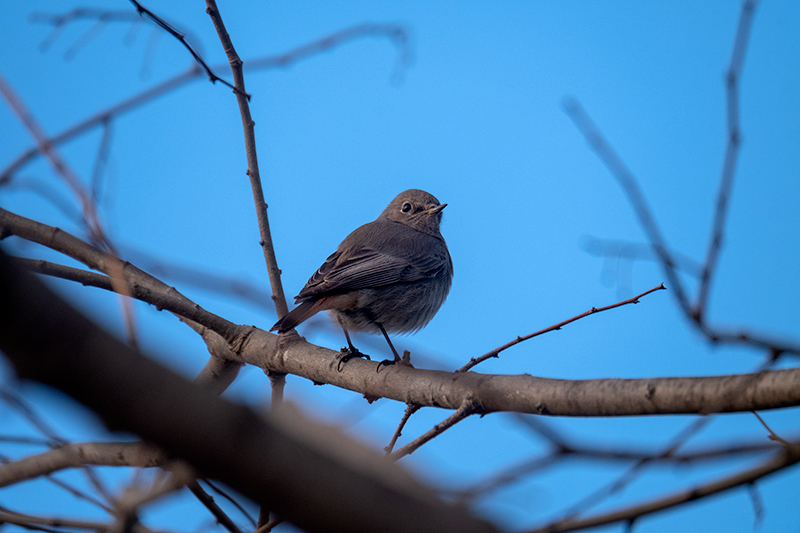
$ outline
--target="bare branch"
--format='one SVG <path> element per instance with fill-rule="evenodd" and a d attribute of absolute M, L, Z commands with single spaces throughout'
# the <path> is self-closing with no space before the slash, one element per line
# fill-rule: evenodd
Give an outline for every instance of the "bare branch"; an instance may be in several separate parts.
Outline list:
<path fill-rule="evenodd" d="M 471 397 L 467 396 L 457 410 L 443 422 L 435 426 L 430 430 L 410 443 L 394 452 L 389 455 L 393 460 L 398 460 L 414 452 L 420 447 L 452 427 L 456 424 L 479 411 L 477 404 Z"/>
<path fill-rule="evenodd" d="M 219 488 L 211 481 L 207 479 L 202 480 L 215 492 L 224 498 L 232 504 L 249 522 L 255 529 L 256 526 L 256 520 L 248 513 L 246 509 L 227 493 Z"/>
<path fill-rule="evenodd" d="M 404 414 L 389 443 L 384 449 L 387 454 L 391 454 L 394 447 L 397 441 L 401 435 L 402 431 L 410 417 L 421 408 L 419 405 L 407 404 Z"/>
<path fill-rule="evenodd" d="M 171 287 L 129 263 L 120 263 L 120 259 L 88 244 L 68 233 L 56 228 L 20 216 L 0 208 L 0 237 L 13 234 L 28 240 L 39 243 L 75 259 L 92 268 L 108 274 L 116 263 L 122 264 L 121 272 L 130 288 L 130 297 L 137 297 L 154 305 L 160 309 L 165 309 L 206 326 L 229 340 L 239 338 L 243 332 L 240 327 L 206 311 Z M 77 278 L 83 276 L 79 281 L 105 288 L 103 280 L 95 276 L 86 276 L 73 269 L 70 274 Z M 68 267 L 63 267 L 59 273 L 68 272 Z"/>
<path fill-rule="evenodd" d="M 140 15 L 145 16 L 180 42 L 189 52 L 194 60 L 203 70 L 212 84 L 218 81 L 237 92 L 239 90 L 229 82 L 216 75 L 203 59 L 193 46 L 189 44 L 184 34 L 180 32 L 171 25 L 148 9 L 144 7 L 136 0 L 130 0 L 134 5 Z M 249 100 L 250 96 L 244 93 L 242 95 Z"/>
<path fill-rule="evenodd" d="M 89 232 L 91 241 L 116 255 L 114 248 L 103 227 L 97 211 L 97 207 L 92 197 L 86 190 L 76 175 L 61 157 L 55 147 L 49 144 L 44 131 L 24 104 L 4 78 L 0 75 L 0 92 L 6 100 L 9 106 L 33 138 L 57 175 L 61 177 L 78 199 L 82 210 L 84 223 Z M 111 260 L 109 264 L 109 273 L 115 292 L 123 296 L 129 295 L 128 287 L 120 275 L 122 267 L 118 260 Z M 136 341 L 136 330 L 133 312 L 129 302 L 125 298 L 119 300 L 129 341 L 135 345 Z"/>
<path fill-rule="evenodd" d="M 268 220 L 267 207 L 264 197 L 257 157 L 254 123 L 251 116 L 245 85 L 241 61 L 226 30 L 218 9 L 214 0 L 206 0 L 207 12 L 213 23 L 229 61 L 237 90 L 235 92 L 240 110 L 244 133 L 245 148 L 247 161 L 247 173 L 249 177 L 254 201 L 260 237 L 269 277 L 278 318 L 282 317 L 289 312 L 280 277 L 281 273 L 277 263 Z"/>

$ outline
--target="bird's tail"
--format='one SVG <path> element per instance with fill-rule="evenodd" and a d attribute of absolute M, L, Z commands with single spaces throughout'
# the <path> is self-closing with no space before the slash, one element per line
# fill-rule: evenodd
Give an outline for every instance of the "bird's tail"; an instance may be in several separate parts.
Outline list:
<path fill-rule="evenodd" d="M 305 301 L 298 306 L 278 321 L 269 331 L 275 331 L 284 332 L 292 329 L 312 316 L 322 309 L 318 302 L 310 301 Z"/>

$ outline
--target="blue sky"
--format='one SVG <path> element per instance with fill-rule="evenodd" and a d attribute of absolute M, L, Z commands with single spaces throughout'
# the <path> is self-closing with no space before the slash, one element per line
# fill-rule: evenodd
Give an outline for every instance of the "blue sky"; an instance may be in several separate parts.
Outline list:
<path fill-rule="evenodd" d="M 455 264 L 454 284 L 447 302 L 426 329 L 394 344 L 415 354 L 418 367 L 452 369 L 507 341 L 598 306 L 611 304 L 667 281 L 659 267 L 646 261 L 609 263 L 585 250 L 589 238 L 644 242 L 643 233 L 623 193 L 564 112 L 564 98 L 573 97 L 582 104 L 636 176 L 670 247 L 699 261 L 705 256 L 725 144 L 725 78 L 739 14 L 739 2 L 252 2 L 218 6 L 243 60 L 278 53 L 362 21 L 401 24 L 410 35 L 410 62 L 385 38 L 362 38 L 284 68 L 247 73 L 265 193 L 285 292 L 292 297 L 347 233 L 374 218 L 400 190 L 422 187 L 448 204 L 442 229 Z M 229 89 L 199 79 L 116 120 L 99 206 L 112 239 L 132 262 L 151 269 L 153 263 L 189 266 L 268 289 L 249 190 L 238 107 Z M 775 1 L 762 3 L 756 12 L 741 85 L 742 144 L 723 251 L 708 310 L 712 324 L 741 326 L 798 342 L 800 151 L 800 3 Z M 63 13 L 79 4 L 62 1 L 10 2 L 2 19 L 0 71 L 50 135 L 190 67 L 190 57 L 178 43 L 145 24 L 108 23 L 69 59 L 66 54 L 94 23 L 83 21 L 67 26 L 44 52 L 39 49 L 50 28 L 30 20 L 31 13 Z M 523 344 L 476 370 L 569 379 L 708 375 L 751 372 L 764 354 L 740 348 L 711 347 L 687 324 L 669 291 L 658 292 L 638 304 L 595 316 Z M 467 484 L 544 449 L 508 415 L 467 421 L 405 461 L 426 478 Z M 508 489 L 479 507 L 487 516 L 512 529 L 533 527 L 619 474 L 624 467 L 573 462 Z M 386 444 L 404 407 L 385 400 L 369 406 L 354 394 L 290 378 L 286 396 L 322 420 L 343 424 L 378 448 Z M 639 522 L 636 531 L 752 531 L 753 510 L 745 490 Z M 664 447 L 690 418 L 546 420 L 575 439 L 618 445 Z M 173 319 L 141 305 L 136 308 L 144 347 L 189 377 L 206 362 L 203 343 Z M 145 5 L 185 31 L 210 64 L 226 63 L 202 2 L 154 1 Z M 703 468 L 657 469 L 595 510 L 609 509 L 723 474 L 748 462 Z M 275 321 L 273 309 L 194 287 L 178 278 L 167 280 L 209 310 L 238 322 L 268 327 Z M 762 531 L 796 531 L 800 511 L 784 497 L 797 486 L 791 471 L 759 484 L 766 510 Z M 0 191 L 2 207 L 79 234 L 82 229 L 37 195 L 16 187 Z M 718 416 L 689 446 L 767 437 L 752 415 Z M 116 299 L 95 290 L 55 283 L 77 305 L 112 330 L 122 332 Z M 8 108 L 0 105 L 0 166 L 5 166 L 32 142 Z M 96 129 L 61 149 L 71 166 L 88 183 L 101 133 Z M 269 396 L 267 379 L 252 368 L 232 386 L 231 397 L 261 406 Z M 62 408 L 65 401 L 37 389 L 28 391 L 46 406 L 53 422 L 67 428 L 78 414 Z M 299 331 L 311 341 L 337 349 L 344 339 L 321 318 Z M 40 159 L 22 169 L 18 183 L 39 179 L 71 198 Z M 414 438 L 447 415 L 427 409 L 413 419 L 404 436 Z M 797 409 L 763 415 L 776 431 L 796 432 Z M 61 260 L 38 247 L 6 241 L 18 253 Z M 355 338 L 379 354 L 381 339 Z M 108 2 L 101 7 L 130 12 L 129 2 Z M 5 490 L 0 501 L 25 500 Z M 80 431 L 96 432 L 88 421 Z"/>

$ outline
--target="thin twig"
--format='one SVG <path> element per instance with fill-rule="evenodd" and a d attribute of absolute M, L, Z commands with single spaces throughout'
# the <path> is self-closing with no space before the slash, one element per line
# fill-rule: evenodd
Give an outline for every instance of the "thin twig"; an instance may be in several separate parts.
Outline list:
<path fill-rule="evenodd" d="M 274 251 L 267 213 L 267 205 L 264 199 L 257 156 L 254 128 L 254 122 L 251 117 L 248 99 L 244 97 L 246 93 L 241 61 L 227 32 L 218 9 L 214 0 L 206 0 L 207 12 L 213 23 L 229 61 L 237 90 L 236 95 L 240 110 L 243 127 L 247 162 L 247 173 L 249 177 L 255 206 L 262 249 L 264 254 L 277 313 L 279 318 L 288 313 L 288 308 L 280 279 L 280 273 Z"/>
<path fill-rule="evenodd" d="M 180 32 L 160 17 L 141 5 L 137 0 L 130 0 L 134 5 L 140 15 L 145 16 L 167 32 L 180 42 L 189 52 L 194 60 L 203 70 L 212 84 L 218 81 L 238 93 L 239 89 L 227 81 L 216 75 L 193 46 L 188 43 L 185 34 Z M 249 100 L 250 96 L 245 93 L 241 94 Z"/>
<path fill-rule="evenodd" d="M 466 397 L 459 408 L 449 417 L 439 424 L 436 425 L 430 430 L 413 441 L 399 449 L 389 455 L 390 458 L 396 461 L 414 452 L 423 445 L 452 427 L 459 422 L 477 412 L 477 403 L 470 397 Z"/>
<path fill-rule="evenodd" d="M 401 435 L 403 429 L 411 416 L 419 410 L 420 410 L 421 406 L 414 404 L 407 404 L 404 414 L 395 431 L 388 445 L 383 449 L 387 455 L 391 454 L 397 441 Z"/>
<path fill-rule="evenodd" d="M 548 332 L 561 329 L 563 326 L 591 315 L 626 305 L 639 303 L 639 299 L 653 292 L 667 289 L 662 284 L 638 295 L 623 301 L 603 307 L 597 308 L 594 307 L 585 312 L 563 321 L 533 333 L 523 336 L 519 336 L 513 340 L 477 358 L 471 358 L 469 362 L 455 372 L 464 372 L 468 371 L 485 360 L 498 357 L 501 352 L 517 344 Z"/>
<path fill-rule="evenodd" d="M 752 412 L 763 426 L 769 433 L 769 439 L 779 443 L 786 447 L 790 446 L 790 443 L 775 433 L 757 412 L 754 411 Z"/>

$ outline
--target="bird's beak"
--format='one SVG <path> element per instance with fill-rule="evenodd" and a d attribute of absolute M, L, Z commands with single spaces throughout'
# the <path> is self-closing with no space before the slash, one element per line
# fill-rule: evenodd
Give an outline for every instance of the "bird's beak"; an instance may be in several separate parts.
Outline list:
<path fill-rule="evenodd" d="M 441 212 L 447 205 L 448 204 L 441 204 L 428 210 L 429 214 L 437 214 Z"/>

